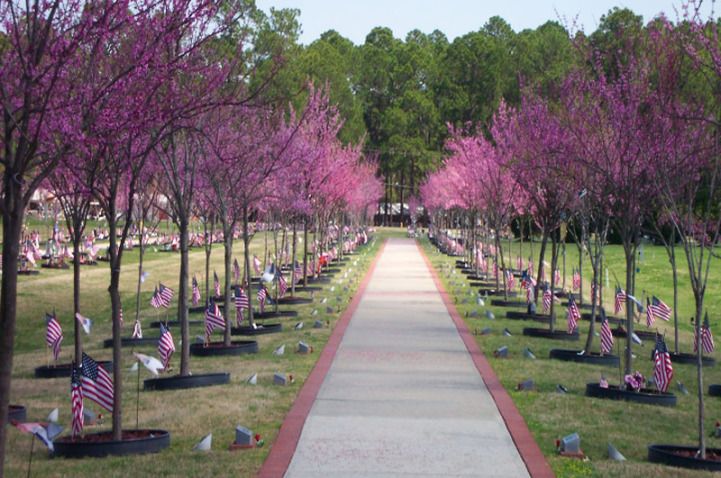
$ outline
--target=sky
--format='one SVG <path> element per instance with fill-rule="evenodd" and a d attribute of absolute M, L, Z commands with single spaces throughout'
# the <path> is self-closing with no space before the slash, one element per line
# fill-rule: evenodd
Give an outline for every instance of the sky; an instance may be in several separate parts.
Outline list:
<path fill-rule="evenodd" d="M 333 29 L 356 44 L 362 44 L 370 30 L 377 26 L 389 27 L 397 38 L 403 39 L 410 30 L 418 29 L 425 33 L 429 33 L 436 29 L 444 32 L 450 41 L 469 32 L 479 30 L 491 16 L 501 16 L 516 32 L 528 28 L 535 28 L 549 20 L 556 20 L 569 25 L 575 22 L 578 28 L 590 33 L 595 30 L 602 16 L 615 6 L 626 7 L 643 16 L 645 23 L 661 12 L 674 21 L 677 17 L 683 0 L 497 0 L 492 2 L 487 0 L 255 0 L 258 7 L 267 12 L 271 8 L 297 8 L 301 10 L 300 22 L 302 26 L 301 43 L 309 44 L 327 30 Z M 711 7 L 707 7 L 705 15 L 709 13 Z"/>

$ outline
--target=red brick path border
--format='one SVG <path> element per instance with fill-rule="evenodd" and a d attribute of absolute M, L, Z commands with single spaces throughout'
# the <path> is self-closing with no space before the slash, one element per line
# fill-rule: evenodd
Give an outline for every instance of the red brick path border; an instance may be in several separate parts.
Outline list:
<path fill-rule="evenodd" d="M 302 387 L 291 408 L 282 424 L 277 438 L 270 451 L 257 476 L 261 478 L 275 478 L 282 477 L 285 473 L 295 452 L 305 422 L 315 400 L 318 392 L 331 365 L 352 316 L 356 310 L 379 260 L 385 248 L 387 240 L 386 239 L 379 249 L 351 302 L 339 319 L 319 358 Z"/>
<path fill-rule="evenodd" d="M 509 395 L 503 387 L 488 361 L 481 351 L 475 339 L 456 309 L 449 295 L 443 286 L 436 271 L 419 243 L 416 244 L 433 278 L 434 283 L 440 294 L 447 309 L 455 324 L 459 334 L 494 401 L 505 423 L 530 475 L 535 478 L 550 478 L 555 476 L 529 429 Z"/>

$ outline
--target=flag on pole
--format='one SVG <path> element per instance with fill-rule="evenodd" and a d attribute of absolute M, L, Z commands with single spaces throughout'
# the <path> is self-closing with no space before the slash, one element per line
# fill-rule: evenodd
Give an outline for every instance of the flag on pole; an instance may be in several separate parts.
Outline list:
<path fill-rule="evenodd" d="M 46 345 L 51 348 L 52 348 L 54 360 L 57 361 L 61 350 L 61 344 L 63 339 L 62 328 L 54 312 L 51 314 L 46 314 L 46 322 L 47 326 L 46 337 Z"/>
<path fill-rule="evenodd" d="M 264 313 L 264 310 L 267 297 L 268 294 L 265 286 L 261 284 L 257 294 L 257 297 L 259 305 L 259 309 L 260 313 Z"/>
<path fill-rule="evenodd" d="M 259 258 L 255 255 L 253 257 L 253 267 L 256 274 L 258 275 L 261 273 L 262 265 L 262 264 Z"/>
<path fill-rule="evenodd" d="M 42 424 L 38 422 L 17 422 L 13 421 L 12 424 L 14 426 L 19 430 L 23 432 L 32 434 L 40 440 L 51 452 L 54 451 L 54 445 L 52 441 L 48 435 L 48 431 L 46 427 Z"/>
<path fill-rule="evenodd" d="M 164 368 L 167 369 L 169 364 L 170 359 L 175 349 L 172 335 L 169 330 L 162 324 L 160 324 L 160 336 L 158 344 L 158 352 L 160 356 L 163 363 Z"/>
<path fill-rule="evenodd" d="M 72 436 L 74 437 L 79 435 L 82 433 L 84 426 L 84 416 L 83 395 L 79 369 L 73 364 L 71 376 L 71 390 Z"/>
<path fill-rule="evenodd" d="M 581 276 L 578 270 L 574 269 L 572 279 L 572 286 L 573 290 L 579 290 L 581 285 Z"/>
<path fill-rule="evenodd" d="M 526 289 L 526 301 L 529 305 L 532 301 L 533 303 L 534 293 L 534 288 L 529 283 L 529 285 Z"/>
<path fill-rule="evenodd" d="M 219 297 L 221 296 L 221 292 L 219 278 L 216 271 L 215 270 L 213 274 L 214 276 L 214 295 L 215 297 Z"/>
<path fill-rule="evenodd" d="M 654 379 L 658 390 L 662 392 L 666 392 L 673 377 L 673 369 L 669 352 L 662 336 L 658 334 L 654 354 Z"/>
<path fill-rule="evenodd" d="M 218 328 L 223 330 L 225 327 L 225 321 L 216 302 L 212 302 L 206 310 L 205 321 L 205 331 L 206 341 L 208 341 L 214 329 Z"/>
<path fill-rule="evenodd" d="M 614 340 L 612 332 L 607 318 L 604 311 L 601 307 L 600 311 L 602 319 L 600 339 L 601 343 L 601 351 L 603 354 L 607 354 L 611 353 L 614 344 Z"/>
<path fill-rule="evenodd" d="M 515 285 L 515 279 L 511 270 L 505 270 L 506 282 L 506 286 L 508 291 L 514 290 L 513 289 Z"/>
<path fill-rule="evenodd" d="M 519 271 L 523 269 L 523 262 L 521 257 L 519 256 L 517 256 L 517 268 Z"/>
<path fill-rule="evenodd" d="M 159 282 L 158 295 L 159 293 L 159 302 L 162 307 L 168 308 L 172 299 L 174 295 L 174 291 L 170 288 L 166 286 Z"/>
<path fill-rule="evenodd" d="M 236 322 L 239 328 L 243 319 L 243 309 L 249 309 L 249 299 L 244 290 L 240 287 L 235 289 L 235 294 L 236 318 Z"/>
<path fill-rule="evenodd" d="M 196 276 L 194 275 L 192 279 L 192 305 L 196 307 L 199 303 L 201 299 L 201 295 Z"/>
<path fill-rule="evenodd" d="M 293 283 L 297 285 L 301 280 L 303 275 L 303 269 L 301 264 L 297 261 L 296 260 L 294 267 Z"/>
<path fill-rule="evenodd" d="M 650 299 L 647 298 L 646 303 L 647 301 L 646 312 L 646 324 L 648 328 L 652 327 L 655 321 L 655 318 L 653 310 L 651 306 Z"/>
<path fill-rule="evenodd" d="M 283 297 L 287 291 L 288 287 L 288 285 L 282 273 L 279 270 L 278 275 L 278 291 L 279 297 Z"/>
<path fill-rule="evenodd" d="M 710 354 L 715 350 L 715 346 L 708 318 L 708 314 L 706 314 L 704 321 L 701 326 L 700 331 L 701 338 L 702 348 L 703 353 Z M 698 346 L 697 342 L 696 334 L 694 334 L 694 352 L 698 352 Z"/>
<path fill-rule="evenodd" d="M 142 327 L 140 321 L 136 319 L 133 327 L 132 338 L 135 339 L 142 339 L 143 336 L 142 331 Z"/>
<path fill-rule="evenodd" d="M 561 282 L 561 274 L 559 269 L 556 269 L 554 273 L 554 284 L 560 284 Z"/>
<path fill-rule="evenodd" d="M 235 259 L 234 257 L 233 266 L 233 279 L 236 284 L 240 281 L 241 272 L 239 264 L 236 257 Z"/>
<path fill-rule="evenodd" d="M 616 288 L 615 296 L 614 309 L 614 313 L 617 314 L 621 312 L 623 305 L 626 301 L 626 292 L 618 286 Z"/>
<path fill-rule="evenodd" d="M 647 318 L 648 316 L 648 311 L 650 308 L 652 316 L 654 321 L 656 317 L 668 322 L 671 318 L 672 309 L 666 304 L 661 300 L 653 295 L 649 305 L 648 298 L 647 301 Z"/>
<path fill-rule="evenodd" d="M 577 323 L 581 316 L 580 312 L 573 296 L 571 295 L 568 300 L 568 310 L 567 314 L 568 328 L 568 334 L 573 334 L 577 327 Z"/>
<path fill-rule="evenodd" d="M 94 401 L 102 407 L 111 412 L 113 411 L 113 403 L 114 389 L 112 379 L 105 369 L 85 353 L 83 351 L 82 358 L 82 365 L 80 369 L 83 397 Z"/>
<path fill-rule="evenodd" d="M 550 312 L 551 307 L 551 303 L 553 299 L 553 295 L 547 283 L 544 289 L 543 298 L 543 300 L 542 298 L 544 311 L 545 312 L 547 313 Z"/>

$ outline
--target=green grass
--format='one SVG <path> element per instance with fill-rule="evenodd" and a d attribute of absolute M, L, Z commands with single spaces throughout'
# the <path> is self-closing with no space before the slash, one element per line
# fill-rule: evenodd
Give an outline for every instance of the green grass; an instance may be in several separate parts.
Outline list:
<path fill-rule="evenodd" d="M 595 382 L 604 374 L 613 385 L 619 382 L 619 369 L 550 360 L 548 356 L 550 348 L 581 348 L 584 342 L 565 342 L 522 336 L 523 327 L 544 327 L 537 323 L 504 319 L 506 308 L 490 307 L 497 320 L 487 320 L 482 313 L 483 308 L 474 304 L 471 291 L 463 275 L 454 269 L 455 258 L 440 254 L 424 239 L 422 244 L 440 275 L 445 287 L 454 296 L 461 316 L 476 309 L 482 318 L 464 318 L 471 331 L 491 326 L 493 334 L 485 336 L 478 335 L 476 340 L 524 418 L 544 454 L 558 477 L 692 477 L 715 476 L 710 473 L 688 471 L 646 463 L 647 445 L 653 443 L 695 444 L 697 439 L 697 391 L 694 366 L 675 364 L 672 390 L 679 400 L 675 409 L 584 397 L 586 383 Z M 672 282 L 665 252 L 662 247 L 645 246 L 644 257 L 637 280 L 637 286 L 659 296 L 670 304 L 672 297 Z M 691 352 L 693 342 L 689 317 L 693 308 L 693 300 L 687 279 L 689 273 L 683 270 L 679 304 L 682 320 L 680 336 L 680 351 Z M 707 296 L 707 304 L 712 326 L 718 337 L 721 333 L 721 272 L 717 261 L 712 269 Z M 590 460 L 584 462 L 559 457 L 555 450 L 555 440 L 575 431 L 581 435 L 581 447 Z M 633 349 L 636 356 L 634 367 L 648 377 L 654 373 L 650 356 L 653 344 L 645 343 Z M 624 269 L 623 250 L 617 246 L 609 246 L 606 251 L 606 259 L 611 271 L 621 278 Z M 707 434 L 711 432 L 714 422 L 721 419 L 721 399 L 707 396 L 705 401 Z M 629 460 L 624 463 L 613 462 L 606 457 L 607 442 L 613 443 Z M 721 382 L 721 365 L 704 369 L 705 384 Z M 570 286 L 571 264 L 577 264 L 577 251 L 571 243 L 567 249 L 567 285 Z M 538 387 L 536 392 L 516 392 L 517 383 L 532 378 Z M 511 351 L 509 359 L 495 359 L 491 352 L 505 344 Z M 691 395 L 685 396 L 676 390 L 677 379 L 685 384 Z M 672 324 L 659 324 L 659 330 L 667 332 L 672 347 Z M 522 352 L 528 346 L 536 356 L 537 360 L 524 359 Z M 560 318 L 559 327 L 565 329 L 565 307 L 556 312 Z M 721 448 L 721 439 L 707 438 L 707 446 Z M 555 386 L 560 383 L 567 387 L 570 393 L 563 395 L 556 393 Z M 585 339 L 589 322 L 580 321 L 581 340 Z M 612 311 L 612 290 L 603 294 Z M 505 327 L 511 331 L 513 337 L 505 337 L 501 333 Z M 530 253 L 527 242 L 524 246 L 524 257 Z M 514 243 L 513 264 L 519 245 Z M 594 350 L 598 350 L 598 337 L 594 343 Z M 536 243 L 533 251 L 538 254 L 539 249 Z"/>
<path fill-rule="evenodd" d="M 344 266 L 344 272 L 353 269 L 346 279 L 340 273 L 318 293 L 314 304 L 294 307 L 300 312 L 297 319 L 283 319 L 284 329 L 282 333 L 257 337 L 260 349 L 259 354 L 228 358 L 191 358 L 191 371 L 195 373 L 226 371 L 232 373 L 229 385 L 181 391 L 161 392 L 139 392 L 139 427 L 144 428 L 162 428 L 171 431 L 171 447 L 157 455 L 81 460 L 49 459 L 46 453 L 37 452 L 33 461 L 33 476 L 97 476 L 101 469 L 103 476 L 253 476 L 262 464 L 295 397 L 316 361 L 342 311 L 347 306 L 384 237 L 402 234 L 401 230 L 378 230 L 377 240 Z M 43 420 L 54 407 L 60 408 L 60 423 L 68 425 L 70 421 L 69 379 L 33 379 L 34 368 L 47 363 L 48 355 L 44 342 L 44 312 L 55 309 L 63 327 L 65 336 L 60 362 L 70 362 L 72 353 L 72 271 L 43 270 L 39 276 L 19 277 L 18 312 L 11 403 L 23 403 L 28 409 L 28 420 Z M 85 350 L 96 359 L 110 359 L 111 350 L 102 348 L 102 341 L 111 336 L 109 298 L 107 292 L 109 277 L 107 262 L 97 266 L 82 268 L 81 299 L 83 313 L 95 321 L 91 336 L 83 336 Z M 159 332 L 148 324 L 160 316 L 148 305 L 153 287 L 159 280 L 176 290 L 180 255 L 151 251 L 145 255 L 144 269 L 151 274 L 142 289 L 141 314 L 145 335 L 154 336 Z M 121 277 L 121 295 L 125 318 L 124 336 L 130 336 L 135 306 L 135 289 L 137 277 L 137 250 L 127 253 Z M 25 476 L 31 437 L 11 428 L 8 435 L 6 476 Z M 133 362 L 130 348 L 123 348 L 123 425 L 128 428 L 135 427 L 136 374 L 127 371 Z M 261 434 L 267 443 L 264 448 L 235 452 L 226 450 L 234 438 L 234 427 L 241 424 Z M 197 275 L 204 293 L 204 251 L 197 249 L 190 254 L 190 272 Z M 192 452 L 192 446 L 206 434 L 213 432 L 213 450 L 207 454 Z M 275 371 L 293 374 L 296 382 L 286 387 L 272 385 L 272 376 Z M 215 268 L 223 281 L 222 247 L 215 245 L 211 259 L 211 274 Z M 314 353 L 307 355 L 293 353 L 300 339 L 314 346 Z M 262 254 L 263 241 L 260 233 L 251 244 L 251 253 Z M 330 328 L 312 329 L 312 323 L 316 318 L 330 321 Z M 246 385 L 245 379 L 253 373 L 259 374 L 258 386 Z M 271 352 L 281 344 L 286 344 L 286 354 L 277 358 Z M 106 423 L 85 429 L 90 432 L 110 428 L 108 416 Z M 203 334 L 203 326 L 191 327 L 190 338 Z M 237 240 L 233 255 L 241 258 L 242 244 Z M 157 356 L 154 345 L 137 349 Z M 170 364 L 176 371 L 179 366 L 179 351 Z M 301 319 L 306 326 L 298 332 L 292 326 Z M 86 400 L 86 406 L 98 412 L 98 407 Z M 337 312 L 326 314 L 327 305 L 333 306 Z M 173 332 L 178 347 L 179 331 L 176 327 Z M 202 314 L 193 314 L 191 319 L 202 319 Z M 140 379 L 149 378 L 143 368 Z M 310 316 L 315 307 L 319 315 Z M 319 304 L 327 296 L 328 304 Z"/>

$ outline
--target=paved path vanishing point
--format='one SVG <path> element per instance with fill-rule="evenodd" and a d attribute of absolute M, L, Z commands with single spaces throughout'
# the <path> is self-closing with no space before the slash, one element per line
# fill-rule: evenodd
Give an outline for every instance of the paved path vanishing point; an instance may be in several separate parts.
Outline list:
<path fill-rule="evenodd" d="M 490 387 L 501 389 L 505 402 L 490 393 L 480 373 L 479 354 L 473 343 L 467 347 L 458 331 L 472 338 L 457 316 L 452 318 L 426 261 L 413 240 L 391 239 L 384 247 L 312 405 L 285 476 L 293 478 L 328 476 L 357 477 L 424 476 L 465 476 L 516 477 L 529 476 L 529 469 L 520 454 L 506 424 L 513 430 L 521 421 L 526 443 L 531 436 L 511 402 L 511 417 L 500 413 L 496 401 L 503 408 L 510 400 L 491 371 L 483 374 Z M 534 441 L 532 459 L 541 460 L 539 476 L 548 476 L 550 470 Z M 493 375 L 490 383 L 486 373 Z"/>

